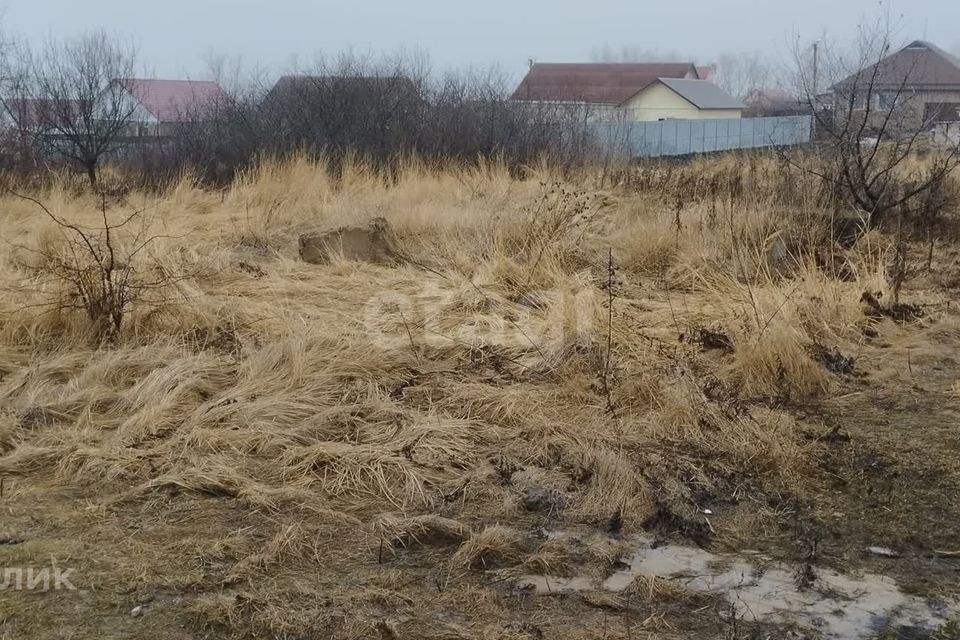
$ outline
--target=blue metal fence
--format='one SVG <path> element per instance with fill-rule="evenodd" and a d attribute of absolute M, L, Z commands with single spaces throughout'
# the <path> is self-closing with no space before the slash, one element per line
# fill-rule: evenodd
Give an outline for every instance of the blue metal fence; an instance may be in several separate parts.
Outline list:
<path fill-rule="evenodd" d="M 629 157 L 650 157 L 673 156 L 729 150 L 794 145 L 809 142 L 811 138 L 811 116 L 789 116 L 784 117 L 693 120 L 668 120 L 653 122 L 627 122 L 593 123 L 587 125 L 588 133 L 605 153 Z"/>

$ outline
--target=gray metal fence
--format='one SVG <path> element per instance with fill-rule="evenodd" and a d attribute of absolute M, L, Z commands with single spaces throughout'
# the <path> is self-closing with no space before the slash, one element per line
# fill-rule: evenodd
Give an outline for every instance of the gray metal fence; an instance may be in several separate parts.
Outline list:
<path fill-rule="evenodd" d="M 630 122 L 592 123 L 587 126 L 589 136 L 608 154 L 629 157 L 646 157 L 675 156 L 729 150 L 794 145 L 809 142 L 811 138 L 811 116 L 788 116 L 784 117 L 693 120 L 668 120 L 653 122 Z"/>

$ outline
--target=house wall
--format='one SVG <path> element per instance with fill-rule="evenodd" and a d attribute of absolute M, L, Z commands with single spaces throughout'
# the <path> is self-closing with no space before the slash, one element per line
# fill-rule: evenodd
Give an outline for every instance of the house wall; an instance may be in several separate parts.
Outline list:
<path fill-rule="evenodd" d="M 651 85 L 622 105 L 564 102 L 532 101 L 528 103 L 531 109 L 558 122 L 574 122 L 591 123 L 672 120 L 737 119 L 742 117 L 742 109 L 700 109 L 663 84 L 658 82 Z"/>
<path fill-rule="evenodd" d="M 160 124 L 155 116 L 151 113 L 125 89 L 121 89 L 122 93 L 123 106 L 122 107 L 124 111 L 130 110 L 131 115 L 129 121 L 126 126 L 123 135 L 130 138 L 151 137 L 157 136 Z"/>
<path fill-rule="evenodd" d="M 942 123 L 934 126 L 932 138 L 935 144 L 946 145 L 954 147 L 960 143 L 960 123 Z"/>
<path fill-rule="evenodd" d="M 125 111 L 131 111 L 131 117 L 129 121 L 144 124 L 157 124 L 157 119 L 146 109 L 125 89 L 121 88 L 122 108 Z"/>
<path fill-rule="evenodd" d="M 952 90 L 919 90 L 914 93 L 904 93 L 901 97 L 895 115 L 887 126 L 891 129 L 895 128 L 908 131 L 915 130 L 924 125 L 923 121 L 926 105 L 937 103 L 960 103 L 960 89 Z M 884 95 L 895 96 L 896 91 L 885 92 L 879 90 L 871 95 L 871 126 L 879 127 L 883 125 L 889 106 L 883 103 Z M 835 114 L 841 118 L 845 117 L 849 100 L 849 94 L 835 94 Z M 860 103 L 853 113 L 862 115 L 865 110 L 861 107 L 865 102 L 865 97 L 860 99 Z"/>
<path fill-rule="evenodd" d="M 741 118 L 741 109 L 715 109 L 701 110 L 661 83 L 655 83 L 644 90 L 621 107 L 621 111 L 625 114 L 624 120 L 641 121 L 653 121 L 669 119 L 684 119 L 691 120 Z"/>

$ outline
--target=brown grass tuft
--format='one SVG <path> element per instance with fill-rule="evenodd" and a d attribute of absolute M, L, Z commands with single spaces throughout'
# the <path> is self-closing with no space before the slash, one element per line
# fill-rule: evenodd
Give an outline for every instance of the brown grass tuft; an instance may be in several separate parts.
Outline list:
<path fill-rule="evenodd" d="M 520 560 L 525 546 L 525 536 L 514 529 L 500 525 L 493 525 L 487 527 L 464 542 L 458 549 L 451 559 L 451 566 L 486 570 L 515 564 Z"/>
<path fill-rule="evenodd" d="M 394 546 L 429 545 L 459 543 L 471 538 L 471 531 L 468 526 L 456 520 L 435 515 L 429 514 L 410 517 L 382 516 L 375 521 L 372 526 L 373 532 L 378 539 L 383 540 Z"/>

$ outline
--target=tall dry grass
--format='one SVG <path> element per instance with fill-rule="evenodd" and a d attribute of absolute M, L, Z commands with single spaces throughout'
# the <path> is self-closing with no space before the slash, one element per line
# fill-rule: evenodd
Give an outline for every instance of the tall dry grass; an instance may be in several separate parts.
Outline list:
<path fill-rule="evenodd" d="M 5 362 L 4 397 L 13 413 L 42 409 L 58 415 L 60 446 L 83 443 L 92 427 L 116 446 L 164 433 L 163 445 L 185 437 L 201 449 L 253 451 L 285 441 L 283 429 L 351 403 L 389 408 L 385 420 L 410 419 L 437 404 L 452 413 L 451 396 L 461 407 L 456 419 L 477 420 L 459 455 L 485 442 L 494 446 L 505 434 L 481 436 L 507 422 L 528 430 L 544 410 L 539 395 L 552 397 L 593 444 L 649 435 L 651 425 L 624 436 L 624 421 L 649 422 L 672 393 L 649 375 L 660 367 L 688 366 L 700 357 L 691 353 L 664 355 L 662 347 L 693 327 L 717 325 L 730 335 L 735 351 L 715 364 L 716 373 L 749 396 L 785 394 L 809 398 L 829 389 L 829 375 L 804 352 L 811 343 L 856 340 L 859 292 L 884 286 L 875 264 L 860 264 L 854 282 L 839 282 L 812 264 L 801 243 L 810 217 L 793 217 L 776 195 L 760 189 L 719 205 L 701 198 L 675 206 L 656 193 L 593 189 L 589 180 L 569 182 L 541 170 L 517 181 L 500 165 L 444 170 L 413 162 L 390 180 L 358 162 L 333 177 L 320 165 L 299 159 L 283 165 L 266 164 L 222 193 L 205 192 L 187 177 L 161 196 L 130 194 L 114 211 L 143 206 L 163 235 L 140 257 L 139 269 L 196 275 L 137 305 L 120 344 L 108 351 L 91 350 L 85 343 L 83 317 L 54 304 L 69 291 L 36 291 L 24 274 L 32 249 L 57 242 L 57 231 L 26 202 L 5 200 L 0 334 L 8 360 L 30 358 L 30 367 Z M 334 490 L 387 494 L 393 472 L 404 489 L 391 501 L 425 500 L 426 485 L 438 481 L 389 454 L 390 437 L 370 448 L 324 451 L 286 451 L 287 477 L 309 478 L 316 468 L 337 469 Z M 388 219 L 410 261 L 396 270 L 343 261 L 322 269 L 296 260 L 296 236 L 310 229 L 360 223 L 375 217 Z M 643 382 L 654 387 L 624 400 L 631 411 L 616 419 L 606 416 L 590 390 L 609 330 L 621 390 Z M 60 216 L 95 226 L 98 204 L 56 183 L 40 197 Z M 607 328 L 604 248 L 615 247 L 614 319 Z M 402 384 L 419 393 L 437 391 L 420 409 L 389 397 L 391 386 Z M 463 380 L 445 378 L 422 389 L 415 376 L 431 376 L 430 368 L 468 370 Z M 513 383 L 502 389 L 489 388 L 480 372 L 489 370 Z M 408 307 L 402 332 L 390 304 Z M 346 435 L 336 428 L 322 440 L 331 447 Z M 225 436 L 221 424 L 244 425 Z M 532 459 L 544 455 L 531 437 Z"/>
<path fill-rule="evenodd" d="M 568 521 L 635 529 L 667 510 L 684 519 L 704 496 L 731 496 L 735 477 L 770 492 L 802 481 L 817 447 L 777 403 L 810 401 L 830 392 L 837 379 L 810 355 L 814 343 L 851 349 L 862 339 L 861 292 L 883 290 L 887 247 L 872 235 L 843 255 L 850 273 L 840 280 L 817 260 L 827 238 L 816 186 L 797 177 L 789 194 L 775 159 L 733 166 L 726 159 L 651 171 L 613 185 L 608 176 L 562 176 L 542 166 L 517 179 L 499 164 L 444 168 L 413 162 L 387 177 L 356 161 L 336 176 L 308 160 L 264 164 L 221 192 L 205 191 L 187 176 L 162 195 L 133 193 L 111 205 L 111 216 L 142 207 L 161 236 L 135 260 L 137 273 L 188 274 L 134 305 L 119 340 L 107 349 L 91 346 L 82 314 L 56 305 L 70 290 L 37 289 L 26 266 L 37 247 L 56 243 L 59 233 L 28 202 L 3 198 L 0 221 L 0 475 L 43 479 L 109 505 L 174 500 L 176 494 L 225 498 L 287 522 L 270 548 L 236 570 L 243 575 L 309 552 L 295 514 L 313 513 L 337 529 L 434 513 L 469 523 L 485 522 L 451 560 L 459 568 L 518 561 L 524 542 L 515 531 L 496 525 L 541 510 Z M 296 254 L 299 233 L 386 218 L 396 234 L 404 259 L 394 267 L 342 260 L 323 266 L 302 263 Z M 57 181 L 37 196 L 54 212 L 79 224 L 96 225 L 99 215 L 97 200 Z M 717 346 L 693 339 L 705 329 L 728 340 Z"/>

